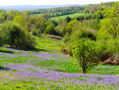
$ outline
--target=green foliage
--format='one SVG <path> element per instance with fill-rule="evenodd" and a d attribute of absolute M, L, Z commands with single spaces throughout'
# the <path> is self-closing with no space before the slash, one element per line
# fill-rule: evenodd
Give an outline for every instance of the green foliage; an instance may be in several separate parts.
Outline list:
<path fill-rule="evenodd" d="M 119 39 L 110 39 L 106 40 L 99 40 L 95 43 L 97 43 L 97 47 L 99 50 L 100 55 L 100 59 L 104 59 L 102 60 L 106 59 L 105 60 L 109 58 L 113 58 L 114 59 L 116 54 L 117 55 L 118 55 L 119 49 Z"/>
<path fill-rule="evenodd" d="M 47 34 L 51 34 L 55 35 L 56 33 L 54 29 L 55 28 L 55 24 L 51 21 L 47 21 L 46 23 L 46 27 L 44 33 Z"/>
<path fill-rule="evenodd" d="M 18 24 L 22 27 L 25 28 L 27 24 L 26 18 L 25 17 L 21 15 L 18 15 L 14 17 L 13 22 L 17 23 Z"/>
<path fill-rule="evenodd" d="M 119 31 L 119 18 L 115 18 L 115 16 L 113 19 L 109 18 L 104 19 L 101 23 L 101 29 L 99 31 L 99 38 L 105 39 L 114 38 L 118 37 Z"/>
<path fill-rule="evenodd" d="M 7 44 L 11 46 L 12 47 L 16 48 L 25 49 L 34 48 L 35 41 L 32 36 L 28 33 L 25 32 L 18 24 L 11 22 L 7 22 L 0 25 L 0 30 L 3 34 L 4 37 L 3 38 L 4 44 Z"/>
<path fill-rule="evenodd" d="M 4 39 L 3 33 L 4 32 L 0 30 L 0 35 L 1 33 L 0 38 L 0 46 L 2 46 L 3 42 L 3 37 Z"/>
<path fill-rule="evenodd" d="M 66 28 L 66 32 L 65 36 L 63 40 L 64 42 L 68 42 L 69 40 L 69 43 L 76 39 L 84 38 L 88 38 L 92 40 L 96 40 L 96 37 L 93 32 L 96 32 L 94 30 L 90 30 L 86 23 L 84 22 L 82 23 L 76 20 L 73 20 L 68 23 L 67 24 Z"/>
<path fill-rule="evenodd" d="M 30 14 L 30 10 L 29 12 L 28 10 L 24 12 L 24 16 L 29 16 Z"/>
<path fill-rule="evenodd" d="M 0 14 L 0 23 L 3 23 L 5 20 L 5 16 L 2 14 Z"/>
<path fill-rule="evenodd" d="M 98 19 L 94 19 L 96 20 L 87 20 L 82 22 L 84 26 L 85 27 L 86 27 L 95 31 L 95 30 L 99 30 L 100 28 L 100 20 Z"/>
<path fill-rule="evenodd" d="M 65 19 L 67 23 L 71 21 L 71 19 L 68 15 Z"/>
<path fill-rule="evenodd" d="M 37 16 L 33 16 L 31 17 L 30 17 L 28 21 L 28 25 L 29 31 L 36 30 L 35 32 L 37 32 L 37 36 L 38 35 L 42 33 L 44 33 L 45 28 L 45 24 L 46 20 L 42 17 Z"/>
<path fill-rule="evenodd" d="M 12 10 L 11 10 L 7 12 L 7 19 L 8 21 L 12 21 L 14 19 L 15 15 L 14 11 Z"/>
<path fill-rule="evenodd" d="M 87 39 L 81 38 L 83 39 L 78 40 L 80 39 L 75 40 L 73 47 L 72 53 L 73 51 L 73 56 L 77 59 L 81 67 L 82 67 L 83 73 L 86 73 L 87 69 L 88 69 L 94 65 L 95 65 L 96 61 L 97 63 L 98 57 L 98 50 L 97 50 L 95 42 L 88 39 Z"/>
<path fill-rule="evenodd" d="M 46 13 L 43 13 L 42 17 L 43 16 L 45 18 L 50 18 L 51 17 L 50 14 Z"/>
<path fill-rule="evenodd" d="M 101 23 L 101 28 L 99 32 L 99 38 L 107 39 L 110 38 L 114 38 L 118 37 L 119 31 L 119 16 L 118 18 L 119 14 L 119 9 L 118 11 L 119 7 L 119 2 L 116 3 L 110 8 L 106 11 L 105 16 L 106 17 Z"/>
<path fill-rule="evenodd" d="M 63 20 L 64 21 L 59 21 L 58 27 L 57 25 L 55 28 L 55 30 L 58 35 L 63 36 L 66 34 L 66 28 L 67 22 Z"/>
<path fill-rule="evenodd" d="M 68 23 L 67 24 L 66 28 L 66 32 L 70 34 L 70 36 L 72 32 L 77 30 L 82 27 L 80 27 L 81 25 L 81 23 L 77 20 L 73 20 Z"/>
<path fill-rule="evenodd" d="M 114 17 L 118 17 L 119 15 L 119 2 L 116 2 L 116 3 L 111 6 L 113 7 L 111 7 L 106 11 L 105 16 L 107 18 L 111 18 L 112 19 Z"/>
<path fill-rule="evenodd" d="M 98 19 L 103 19 L 104 16 L 101 10 L 99 10 L 98 12 L 97 10 L 96 17 Z"/>

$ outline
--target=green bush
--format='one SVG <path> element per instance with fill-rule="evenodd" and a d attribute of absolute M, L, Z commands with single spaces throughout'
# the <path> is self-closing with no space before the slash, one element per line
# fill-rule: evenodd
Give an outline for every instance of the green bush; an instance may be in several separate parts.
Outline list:
<path fill-rule="evenodd" d="M 55 24 L 52 23 L 54 22 L 49 21 L 46 23 L 46 27 L 44 33 L 47 34 L 51 34 L 55 35 L 56 33 L 54 29 L 55 28 Z"/>
<path fill-rule="evenodd" d="M 0 37 L 0 46 L 2 46 L 3 42 L 3 34 L 1 30 L 0 33 L 1 34 Z"/>
<path fill-rule="evenodd" d="M 13 22 L 7 22 L 0 25 L 0 31 L 3 32 L 2 36 L 3 34 L 3 38 L 4 44 L 7 44 L 14 48 L 25 49 L 33 48 L 35 43 L 35 40 L 34 42 L 33 37 L 28 33 L 30 32 L 24 32 L 26 31 L 22 29 L 24 28 L 22 28 L 17 24 Z"/>
<path fill-rule="evenodd" d="M 99 52 L 97 48 L 96 49 L 96 45 L 95 41 L 90 41 L 92 40 L 85 38 L 81 38 L 83 39 L 76 39 L 74 42 L 72 51 L 73 55 L 78 61 L 82 69 L 83 73 L 86 73 L 86 71 L 95 65 L 97 64 L 95 63 L 97 63 L 99 59 L 98 60 L 99 55 Z"/>
<path fill-rule="evenodd" d="M 61 21 L 58 26 L 55 27 L 55 31 L 57 34 L 57 35 L 61 36 L 65 36 L 66 32 L 66 28 L 67 22 L 65 21 Z"/>
<path fill-rule="evenodd" d="M 98 48 L 100 55 L 100 60 L 105 60 L 109 58 L 116 58 L 118 53 L 119 53 L 119 39 L 114 39 L 104 40 L 105 39 L 96 41 L 97 46 L 96 47 Z"/>

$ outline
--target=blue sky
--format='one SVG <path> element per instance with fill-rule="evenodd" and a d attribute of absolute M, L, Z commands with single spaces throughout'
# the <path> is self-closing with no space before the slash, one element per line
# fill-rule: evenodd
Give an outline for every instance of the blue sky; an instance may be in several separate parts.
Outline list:
<path fill-rule="evenodd" d="M 0 0 L 1 1 L 0 4 L 1 5 L 60 5 L 73 4 L 92 4 L 104 2 L 118 1 L 119 1 L 119 0 L 4 0 Z"/>

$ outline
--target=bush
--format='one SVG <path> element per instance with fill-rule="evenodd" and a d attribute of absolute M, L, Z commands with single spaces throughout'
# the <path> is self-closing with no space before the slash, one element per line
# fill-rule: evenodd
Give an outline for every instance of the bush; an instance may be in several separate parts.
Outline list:
<path fill-rule="evenodd" d="M 117 58 L 117 54 L 119 53 L 119 39 L 111 39 L 107 40 L 99 40 L 96 42 L 98 50 L 99 50 L 100 56 L 100 60 L 103 61 L 107 60 L 109 58 L 113 58 L 111 59 Z"/>
<path fill-rule="evenodd" d="M 55 27 L 55 32 L 56 30 L 57 35 L 61 36 L 65 36 L 66 32 L 66 28 L 67 22 L 65 21 L 61 21 L 59 25 Z"/>
<path fill-rule="evenodd" d="M 26 30 L 24 30 L 17 24 L 13 22 L 7 22 L 0 25 L 0 31 L 3 32 L 3 38 L 4 44 L 7 44 L 14 48 L 25 49 L 33 48 L 34 46 L 35 41 L 34 41 L 32 36 L 27 32 L 24 31 Z"/>
<path fill-rule="evenodd" d="M 73 48 L 72 52 L 74 57 L 78 60 L 79 63 L 82 68 L 83 73 L 87 73 L 85 72 L 93 66 L 96 65 L 97 61 L 98 63 L 98 58 L 99 54 L 98 53 L 98 49 L 96 47 L 96 43 L 95 42 L 90 40 L 91 39 L 83 38 L 81 39 L 77 39 L 74 41 Z"/>
<path fill-rule="evenodd" d="M 56 33 L 54 29 L 55 28 L 55 24 L 52 23 L 54 22 L 49 21 L 45 24 L 47 25 L 44 32 L 46 34 L 51 34 L 55 35 Z"/>
<path fill-rule="evenodd" d="M 1 34 L 0 37 L 0 46 L 2 46 L 3 42 L 3 34 L 1 30 L 0 33 Z"/>

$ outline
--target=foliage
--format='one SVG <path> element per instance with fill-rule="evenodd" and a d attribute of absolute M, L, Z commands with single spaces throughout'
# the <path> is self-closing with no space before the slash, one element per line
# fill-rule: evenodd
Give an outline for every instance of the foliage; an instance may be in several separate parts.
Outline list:
<path fill-rule="evenodd" d="M 100 20 L 99 19 L 95 19 L 93 20 L 86 20 L 82 22 L 84 26 L 85 27 L 86 27 L 95 31 L 95 30 L 99 30 L 101 25 L 100 24 Z"/>
<path fill-rule="evenodd" d="M 51 21 L 47 21 L 46 23 L 46 27 L 44 33 L 47 34 L 51 34 L 55 35 L 56 33 L 54 29 L 55 28 L 55 24 Z"/>
<path fill-rule="evenodd" d="M 35 31 L 37 34 L 38 35 L 42 33 L 44 33 L 45 27 L 45 22 L 46 22 L 45 18 L 37 16 L 34 16 L 30 17 L 28 21 L 28 25 L 29 31 L 35 30 Z"/>
<path fill-rule="evenodd" d="M 115 38 L 118 37 L 119 31 L 119 16 L 118 18 L 119 14 L 119 10 L 118 12 L 119 6 L 119 2 L 115 4 L 111 7 L 111 8 L 106 11 L 105 16 L 106 17 L 101 23 L 101 28 L 99 32 L 99 37 L 105 39 L 111 38 Z"/>
<path fill-rule="evenodd" d="M 68 15 L 65 19 L 67 23 L 71 21 L 71 19 Z"/>
<path fill-rule="evenodd" d="M 101 23 L 101 27 L 99 31 L 99 38 L 105 39 L 114 38 L 118 37 L 119 31 L 119 18 L 118 17 L 116 18 L 114 17 L 113 19 L 109 18 L 104 19 Z"/>
<path fill-rule="evenodd" d="M 77 59 L 79 63 L 82 68 L 83 73 L 86 73 L 87 69 L 88 69 L 94 65 L 95 65 L 96 61 L 97 63 L 98 57 L 98 50 L 96 48 L 95 42 L 88 39 L 87 39 L 81 38 L 83 39 L 78 40 L 80 39 L 76 40 L 75 41 L 73 47 L 72 53 L 73 51 L 73 56 Z"/>
<path fill-rule="evenodd" d="M 1 33 L 0 38 L 0 46 L 4 45 L 3 44 L 3 40 L 4 36 L 3 35 L 3 31 L 0 30 L 0 35 Z"/>
<path fill-rule="evenodd" d="M 51 17 L 50 14 L 46 13 L 43 13 L 42 17 L 43 16 L 45 18 L 50 18 Z"/>
<path fill-rule="evenodd" d="M 26 18 L 25 17 L 21 15 L 18 15 L 14 17 L 13 22 L 17 23 L 18 24 L 22 27 L 25 28 L 27 24 Z"/>
<path fill-rule="evenodd" d="M 66 28 L 67 22 L 63 20 L 61 22 L 60 20 L 58 26 L 55 27 L 55 29 L 56 33 L 60 36 L 64 36 L 66 33 Z"/>
<path fill-rule="evenodd" d="M 2 14 L 0 14 L 0 23 L 3 23 L 5 20 L 5 16 Z"/>
<path fill-rule="evenodd" d="M 97 43 L 97 48 L 99 49 L 100 57 L 101 60 L 105 60 L 109 58 L 113 58 L 114 60 L 115 56 L 115 53 L 117 56 L 119 49 L 119 39 L 110 39 L 106 40 L 102 39 L 104 40 L 99 40 L 95 43 Z"/>
<path fill-rule="evenodd" d="M 29 16 L 30 14 L 30 10 L 29 12 L 28 10 L 24 12 L 24 16 Z"/>
<path fill-rule="evenodd" d="M 4 33 L 3 34 L 4 38 L 3 37 L 4 44 L 7 44 L 11 46 L 12 47 L 16 48 L 25 49 L 34 48 L 35 41 L 31 35 L 27 32 L 27 33 L 17 24 L 13 22 L 7 22 L 0 25 L 0 31 Z"/>
<path fill-rule="evenodd" d="M 67 24 L 66 28 L 66 32 L 65 36 L 63 40 L 65 42 L 69 42 L 71 45 L 70 41 L 71 42 L 76 39 L 84 38 L 88 38 L 92 40 L 96 40 L 96 36 L 93 34 L 96 34 L 92 32 L 96 32 L 94 30 L 90 30 L 86 23 L 84 21 L 83 23 L 76 20 L 73 20 L 68 23 Z M 89 22 L 90 24 L 90 21 Z"/>
<path fill-rule="evenodd" d="M 70 36 L 72 32 L 77 30 L 82 27 L 80 27 L 81 25 L 81 23 L 77 20 L 73 20 L 68 23 L 67 24 L 66 28 L 66 32 L 70 34 Z"/>
<path fill-rule="evenodd" d="M 8 21 L 12 21 L 14 19 L 15 15 L 14 11 L 12 10 L 11 10 L 7 12 L 7 19 Z"/>

